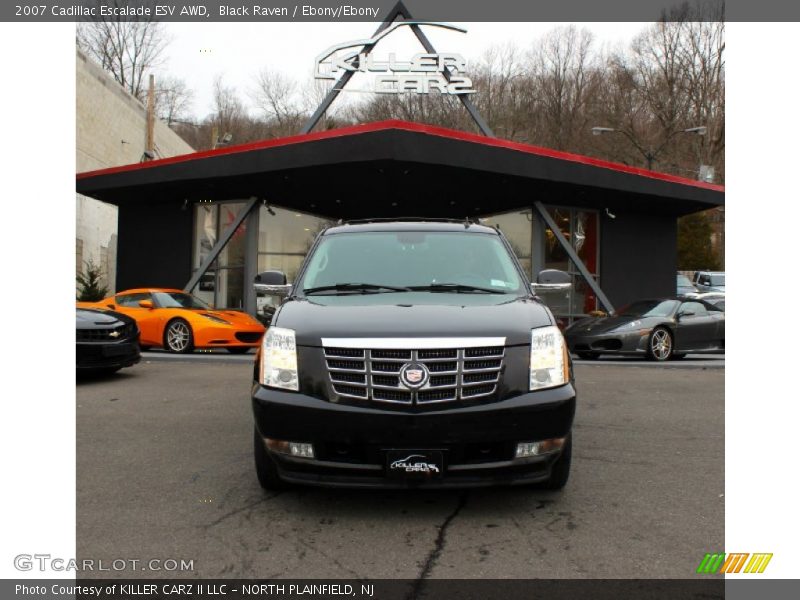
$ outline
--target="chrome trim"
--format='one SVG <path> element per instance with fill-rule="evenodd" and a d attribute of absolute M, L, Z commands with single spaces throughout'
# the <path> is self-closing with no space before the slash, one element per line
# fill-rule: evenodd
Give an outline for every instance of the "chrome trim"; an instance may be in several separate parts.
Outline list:
<path fill-rule="evenodd" d="M 321 338 L 322 347 L 352 348 L 377 350 L 388 349 L 414 350 L 441 349 L 505 346 L 506 342 L 506 337 L 467 337 L 463 338 Z M 376 360 L 392 360 L 380 358 Z"/>
<path fill-rule="evenodd" d="M 504 366 L 505 346 L 489 346 L 482 345 L 454 348 L 408 348 L 386 347 L 377 349 L 368 347 L 348 348 L 340 345 L 323 347 L 323 352 L 328 370 L 333 402 L 338 398 L 353 398 L 375 402 L 408 405 L 422 405 L 473 399 L 492 395 L 496 392 Z M 419 388 L 410 388 L 403 384 L 400 375 L 402 364 L 416 362 L 422 364 L 429 372 L 428 380 Z M 420 358 L 420 354 L 427 350 L 454 350 L 454 355 L 446 358 Z M 372 356 L 383 350 L 399 350 L 408 353 L 403 359 Z M 336 379 L 339 374 L 351 373 L 362 375 L 366 378 L 361 382 Z M 452 363 L 455 369 L 446 371 L 436 371 L 431 368 L 444 363 Z M 392 371 L 375 370 L 374 365 L 379 363 L 399 367 Z M 358 356 L 342 356 L 338 349 L 358 350 Z M 402 395 L 402 399 L 382 398 L 380 394 L 393 392 Z M 474 374 L 480 376 L 490 375 L 477 381 L 465 381 L 466 376 Z M 468 368 L 471 363 L 495 363 L 490 367 Z M 471 348 L 481 348 L 480 356 L 466 356 Z M 343 393 L 337 390 L 337 386 L 349 388 L 352 393 Z M 468 338 L 472 340 L 494 341 L 498 338 Z M 346 368 L 348 362 L 364 369 Z M 433 385 L 436 378 L 445 379 L 441 384 Z M 329 361 L 336 361 L 341 366 L 331 367 Z M 426 395 L 446 397 L 425 399 Z"/>

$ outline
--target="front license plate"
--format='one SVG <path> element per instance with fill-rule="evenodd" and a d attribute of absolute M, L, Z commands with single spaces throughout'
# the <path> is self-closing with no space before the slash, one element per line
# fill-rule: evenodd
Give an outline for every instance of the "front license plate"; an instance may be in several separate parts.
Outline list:
<path fill-rule="evenodd" d="M 112 357 L 123 356 L 131 353 L 131 344 L 120 344 L 122 345 L 104 346 L 103 349 L 103 355 L 106 357 Z"/>
<path fill-rule="evenodd" d="M 389 477 L 408 479 L 434 479 L 442 476 L 444 468 L 443 453 L 439 450 L 400 450 L 392 449 L 386 451 L 386 469 Z"/>

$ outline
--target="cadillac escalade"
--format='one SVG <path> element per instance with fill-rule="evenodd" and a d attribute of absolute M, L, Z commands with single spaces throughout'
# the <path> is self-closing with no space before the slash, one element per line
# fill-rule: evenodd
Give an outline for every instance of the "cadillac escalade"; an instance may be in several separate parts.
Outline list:
<path fill-rule="evenodd" d="M 470 222 L 408 220 L 348 223 L 331 227 L 319 234 L 292 284 L 281 271 L 267 271 L 256 276 L 257 291 L 283 297 L 256 356 L 252 394 L 255 466 L 261 487 L 272 490 L 292 483 L 346 487 L 466 487 L 508 484 L 532 484 L 551 489 L 563 488 L 569 476 L 576 395 L 570 355 L 552 313 L 537 295 L 538 287 L 567 288 L 566 273 L 546 270 L 532 286 L 507 240 L 498 229 Z"/>

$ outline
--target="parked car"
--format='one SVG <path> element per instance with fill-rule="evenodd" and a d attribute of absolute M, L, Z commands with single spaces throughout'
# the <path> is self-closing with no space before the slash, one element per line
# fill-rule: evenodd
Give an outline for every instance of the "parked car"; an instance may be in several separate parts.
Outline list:
<path fill-rule="evenodd" d="M 724 312 L 725 308 L 725 292 L 707 292 L 705 293 L 700 293 L 693 296 L 715 306 Z"/>
<path fill-rule="evenodd" d="M 78 307 L 76 311 L 76 368 L 79 372 L 112 373 L 135 364 L 140 361 L 139 330 L 134 320 L 122 314 L 108 310 L 87 309 Z"/>
<path fill-rule="evenodd" d="M 576 322 L 564 332 L 570 351 L 585 359 L 595 359 L 604 354 L 623 354 L 642 355 L 657 361 L 683 358 L 687 352 L 724 349 L 725 331 L 725 316 L 723 311 L 702 300 L 684 297 L 672 297 L 637 301 L 606 317 L 584 319 Z"/>
<path fill-rule="evenodd" d="M 725 292 L 725 272 L 701 271 L 696 271 L 693 282 L 699 293 L 708 292 Z"/>
<path fill-rule="evenodd" d="M 275 271 L 258 274 L 256 290 L 286 297 L 275 313 L 257 356 L 253 390 L 255 468 L 260 484 L 268 490 L 289 482 L 344 487 L 448 487 L 537 483 L 552 490 L 563 487 L 568 480 L 572 448 L 571 433 L 576 397 L 569 353 L 551 311 L 536 297 L 506 238 L 495 228 L 464 222 L 407 221 L 342 224 L 323 231 L 316 239 L 294 283 L 287 284 L 285 274 Z M 569 286 L 567 273 L 550 271 L 548 287 Z"/>
<path fill-rule="evenodd" d="M 265 330 L 264 326 L 255 319 L 244 312 L 231 310 L 215 310 L 201 300 L 180 290 L 163 288 L 145 288 L 122 291 L 93 305 L 97 307 L 110 309 L 134 318 L 141 332 L 141 345 L 143 350 L 154 346 L 161 347 L 172 353 L 188 353 L 200 348 L 224 348 L 233 353 L 245 353 L 251 348 L 257 348 Z"/>
<path fill-rule="evenodd" d="M 676 289 L 676 294 L 680 296 L 697 293 L 697 289 L 692 283 L 687 276 L 679 273 L 677 274 Z"/>

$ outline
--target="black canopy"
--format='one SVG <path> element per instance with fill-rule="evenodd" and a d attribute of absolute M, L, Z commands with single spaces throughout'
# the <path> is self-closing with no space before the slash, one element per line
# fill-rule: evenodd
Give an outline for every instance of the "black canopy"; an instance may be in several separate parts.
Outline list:
<path fill-rule="evenodd" d="M 184 201 L 238 199 L 256 196 L 278 206 L 339 218 L 410 216 L 449 217 L 488 214 L 528 207 L 536 200 L 551 204 L 679 216 L 724 204 L 724 187 L 543 148 L 448 129 L 400 121 L 388 121 L 272 140 L 80 174 L 77 178 L 77 192 L 120 206 L 141 201 L 172 203 Z"/>

